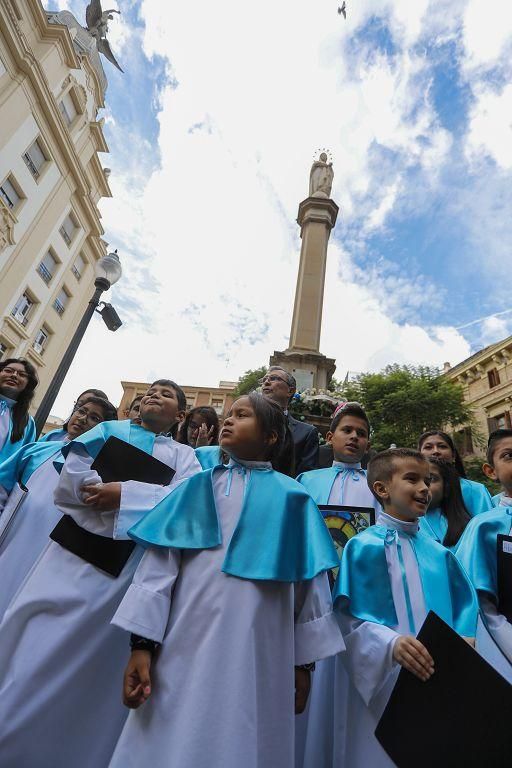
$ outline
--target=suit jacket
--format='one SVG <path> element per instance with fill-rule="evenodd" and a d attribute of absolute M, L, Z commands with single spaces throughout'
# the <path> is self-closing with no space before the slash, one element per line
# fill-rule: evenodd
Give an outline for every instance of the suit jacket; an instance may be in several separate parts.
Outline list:
<path fill-rule="evenodd" d="M 318 462 L 318 452 L 319 448 L 318 431 L 314 426 L 298 420 L 288 414 L 288 423 L 293 439 L 295 455 L 295 470 L 296 476 L 304 472 L 317 468 Z"/>

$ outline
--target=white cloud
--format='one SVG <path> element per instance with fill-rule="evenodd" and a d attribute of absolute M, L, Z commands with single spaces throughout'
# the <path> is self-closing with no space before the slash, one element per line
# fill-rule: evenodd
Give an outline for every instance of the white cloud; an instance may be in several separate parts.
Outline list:
<path fill-rule="evenodd" d="M 109 161 L 114 199 L 103 201 L 102 210 L 110 241 L 119 245 L 125 274 L 113 293 L 125 325 L 113 337 L 94 319 L 55 409 L 62 414 L 83 386 L 102 386 L 115 400 L 120 398 L 119 379 L 149 380 L 164 375 L 187 384 L 213 385 L 267 362 L 273 350 L 287 347 L 300 247 L 299 230 L 294 221 L 299 201 L 307 195 L 309 169 L 315 149 L 327 146 L 333 151 L 335 174 L 333 197 L 341 206 L 340 216 L 359 233 L 364 248 L 365 225 L 373 231 L 383 226 L 400 199 L 402 170 L 412 165 L 422 167 L 434 180 L 450 149 L 450 136 L 438 123 L 428 89 L 428 60 L 413 47 L 428 20 L 426 0 L 371 1 L 350 5 L 346 24 L 331 3 L 281 2 L 251 10 L 236 0 L 201 5 L 143 0 L 140 9 L 146 24 L 142 42 L 146 56 L 165 56 L 178 85 L 167 85 L 158 95 L 159 146 L 117 124 L 118 145 Z M 321 351 L 338 359 L 338 371 L 377 369 L 390 362 L 453 363 L 470 353 L 467 342 L 453 327 L 424 329 L 415 324 L 418 306 L 435 299 L 433 287 L 424 279 L 374 264 L 364 275 L 338 246 L 333 236 L 329 256 Z M 387 18 L 398 45 L 407 46 L 390 59 L 366 46 L 350 51 L 350 39 L 358 25 L 375 13 Z M 371 155 L 376 144 L 401 157 L 390 177 Z M 130 64 L 130 46 L 138 45 L 138 32 L 124 38 L 125 69 Z"/>
<path fill-rule="evenodd" d="M 469 68 L 492 65 L 496 60 L 500 58 L 506 47 L 510 46 L 512 33 L 512 6 L 508 0 L 495 0 L 491 3 L 486 0 L 468 0 L 463 19 L 463 39 L 466 55 L 465 66 Z"/>
<path fill-rule="evenodd" d="M 508 84 L 499 92 L 487 87 L 482 87 L 476 95 L 476 100 L 471 111 L 466 150 L 469 157 L 474 158 L 482 153 L 492 157 L 497 164 L 506 170 L 512 168 L 512 85 Z"/>

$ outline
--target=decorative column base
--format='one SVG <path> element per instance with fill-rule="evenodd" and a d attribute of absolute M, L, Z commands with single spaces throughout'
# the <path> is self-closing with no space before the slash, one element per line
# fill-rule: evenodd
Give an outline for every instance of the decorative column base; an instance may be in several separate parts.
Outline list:
<path fill-rule="evenodd" d="M 335 359 L 329 358 L 318 352 L 303 352 L 292 349 L 282 351 L 275 351 L 270 359 L 270 366 L 274 365 L 279 366 L 286 370 L 294 376 L 297 382 L 297 391 L 300 392 L 310 388 L 319 389 L 327 389 L 336 370 L 336 364 Z"/>

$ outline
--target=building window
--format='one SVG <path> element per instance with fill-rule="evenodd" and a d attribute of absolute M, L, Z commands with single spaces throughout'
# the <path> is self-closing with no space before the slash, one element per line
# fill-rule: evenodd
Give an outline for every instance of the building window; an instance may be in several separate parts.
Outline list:
<path fill-rule="evenodd" d="M 0 341 L 0 361 L 6 357 L 8 353 L 8 347 L 4 342 Z"/>
<path fill-rule="evenodd" d="M 22 198 L 21 193 L 14 180 L 12 176 L 9 176 L 2 184 L 0 187 L 0 195 L 8 207 L 12 210 L 16 209 Z"/>
<path fill-rule="evenodd" d="M 186 395 L 186 400 L 187 410 L 189 410 L 195 406 L 196 395 Z"/>
<path fill-rule="evenodd" d="M 77 116 L 77 110 L 74 102 L 69 91 L 63 96 L 63 97 L 59 104 L 59 108 L 68 127 L 72 124 Z"/>
<path fill-rule="evenodd" d="M 5 73 L 6 75 L 6 69 L 4 65 L 2 60 L 0 58 L 0 79 Z"/>
<path fill-rule="evenodd" d="M 470 427 L 466 427 L 456 433 L 457 441 L 457 446 L 461 455 L 465 456 L 474 453 L 474 449 L 472 435 L 472 431 Z"/>
<path fill-rule="evenodd" d="M 78 229 L 78 224 L 74 215 L 70 213 L 65 218 L 59 230 L 60 233 L 67 245 L 70 246 L 77 229 Z"/>
<path fill-rule="evenodd" d="M 65 310 L 70 298 L 70 296 L 64 287 L 63 287 L 54 301 L 53 306 L 57 313 L 62 316 Z"/>
<path fill-rule="evenodd" d="M 45 163 L 49 160 L 42 147 L 40 142 L 37 138 L 24 154 L 23 158 L 27 166 L 35 179 L 37 180 L 41 174 L 41 170 Z"/>
<path fill-rule="evenodd" d="M 211 403 L 211 408 L 212 406 L 218 415 L 222 414 L 224 405 L 224 399 L 222 398 L 212 398 Z"/>
<path fill-rule="evenodd" d="M 14 318 L 24 326 L 26 326 L 29 320 L 30 315 L 35 304 L 34 300 L 29 296 L 27 292 L 24 292 L 15 305 L 11 313 Z"/>
<path fill-rule="evenodd" d="M 86 265 L 86 261 L 82 255 L 83 254 L 79 254 L 71 268 L 72 272 L 77 280 L 79 281 L 85 269 Z"/>
<path fill-rule="evenodd" d="M 48 250 L 39 265 L 37 269 L 38 274 L 40 275 L 46 284 L 49 284 L 57 269 L 58 261 L 50 250 Z"/>
<path fill-rule="evenodd" d="M 489 370 L 487 373 L 489 385 L 490 389 L 491 388 L 498 386 L 500 383 L 500 379 L 498 370 L 496 368 Z"/>
<path fill-rule="evenodd" d="M 36 335 L 35 339 L 33 343 L 33 348 L 38 354 L 43 355 L 49 341 L 50 333 L 49 329 L 45 325 L 39 329 Z"/>

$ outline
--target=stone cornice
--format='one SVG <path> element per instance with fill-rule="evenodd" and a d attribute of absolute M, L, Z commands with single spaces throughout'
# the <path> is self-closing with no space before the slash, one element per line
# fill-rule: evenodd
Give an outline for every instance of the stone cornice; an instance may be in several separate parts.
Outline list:
<path fill-rule="evenodd" d="M 46 40 L 53 40 L 59 42 L 62 48 L 63 59 L 67 65 L 72 69 L 76 69 L 80 68 L 80 63 L 67 28 L 62 25 L 48 25 L 47 16 L 45 11 L 39 0 L 25 0 L 29 6 L 42 38 Z"/>
<path fill-rule="evenodd" d="M 113 197 L 105 175 L 103 167 L 97 155 L 95 153 L 91 158 L 90 165 L 95 177 L 98 184 L 99 189 L 103 197 Z"/>
<path fill-rule="evenodd" d="M 297 222 L 302 229 L 305 223 L 309 221 L 314 221 L 324 223 L 331 229 L 334 227 L 339 210 L 338 206 L 331 198 L 308 197 L 299 204 Z"/>
<path fill-rule="evenodd" d="M 110 152 L 103 133 L 103 121 L 101 120 L 97 122 L 91 121 L 90 120 L 89 125 L 90 131 L 94 141 L 97 152 Z"/>
<path fill-rule="evenodd" d="M 47 121 L 54 138 L 54 143 L 63 155 L 67 168 L 73 177 L 77 188 L 77 194 L 90 225 L 92 234 L 98 236 L 103 234 L 99 213 L 89 196 L 90 189 L 85 172 L 80 162 L 74 146 L 42 67 L 35 57 L 19 24 L 14 9 L 8 1 L 2 5 L 8 12 L 2 15 L 4 19 L 3 30 L 4 38 L 17 65 L 27 76 L 34 90 L 40 107 Z M 42 12 L 47 31 L 52 27 L 58 32 L 59 38 L 65 35 L 72 46 L 68 29 L 48 24 L 39 0 L 27 0 L 35 16 Z M 74 57 L 73 67 L 80 68 L 80 62 Z"/>

